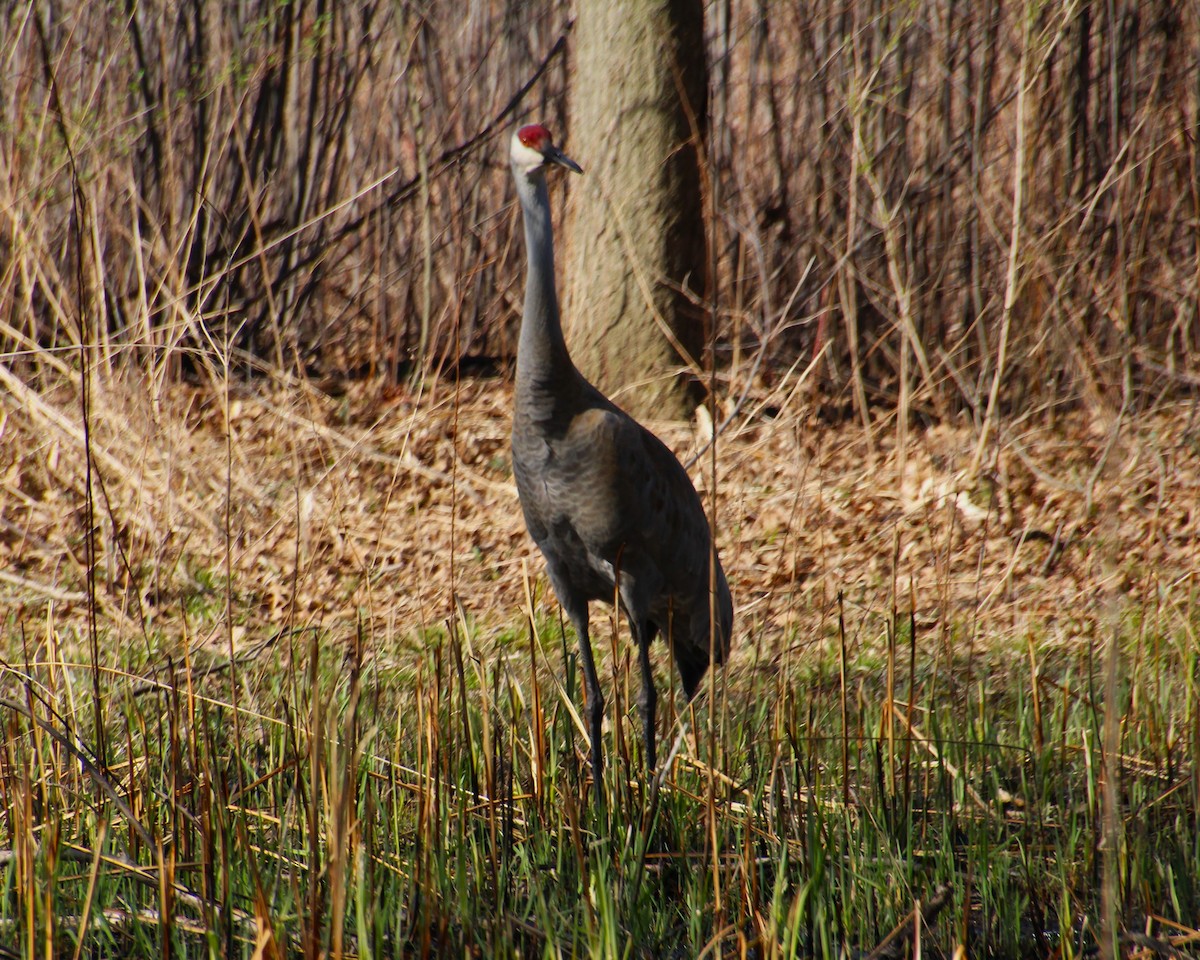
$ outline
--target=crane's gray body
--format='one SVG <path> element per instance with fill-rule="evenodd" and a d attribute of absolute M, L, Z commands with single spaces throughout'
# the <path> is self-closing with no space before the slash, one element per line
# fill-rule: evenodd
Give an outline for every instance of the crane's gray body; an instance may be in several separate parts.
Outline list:
<path fill-rule="evenodd" d="M 614 602 L 618 577 L 620 601 L 632 623 L 648 629 L 647 643 L 659 632 L 670 642 L 686 696 L 691 699 L 708 666 L 711 637 L 709 565 L 713 550 L 707 518 L 686 472 L 661 441 L 584 383 L 574 409 L 562 409 L 562 416 L 540 423 L 522 409 L 530 398 L 518 392 L 513 435 L 514 470 L 526 525 L 545 558 L 554 589 L 569 616 L 592 601 Z M 732 603 L 719 560 L 715 571 L 718 624 L 714 645 L 717 662 L 723 662 L 732 623 Z"/>
<path fill-rule="evenodd" d="M 648 767 L 655 767 L 654 722 L 656 698 L 647 649 L 659 633 L 671 648 L 686 697 L 693 698 L 712 658 L 724 663 L 732 631 L 733 609 L 726 578 L 714 551 L 708 519 L 688 474 L 667 447 L 588 382 L 571 363 L 562 332 L 555 286 L 552 228 L 543 167 L 520 163 L 514 137 L 513 172 L 523 210 L 528 264 L 526 295 L 519 341 L 512 439 L 514 473 L 527 528 L 545 558 L 554 591 L 579 635 L 591 726 L 593 767 L 599 792 L 602 760 L 598 749 L 603 706 L 588 636 L 588 602 L 618 600 L 630 620 L 642 670 L 642 707 Z M 551 146 L 545 159 L 579 170 Z"/>

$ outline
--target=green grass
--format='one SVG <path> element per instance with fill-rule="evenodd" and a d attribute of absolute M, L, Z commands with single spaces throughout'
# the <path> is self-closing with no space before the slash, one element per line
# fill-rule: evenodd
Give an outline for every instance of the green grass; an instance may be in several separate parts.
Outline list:
<path fill-rule="evenodd" d="M 842 668 L 838 638 L 799 666 L 743 665 L 678 718 L 678 695 L 665 699 L 660 757 L 678 750 L 659 790 L 643 775 L 631 656 L 624 639 L 607 659 L 606 804 L 591 803 L 573 642 L 554 621 L 540 622 L 537 645 L 517 626 L 497 638 L 433 631 L 415 653 L 397 656 L 380 638 L 285 634 L 234 665 L 186 660 L 169 642 L 104 643 L 113 661 L 98 668 L 105 706 L 103 746 L 94 726 L 92 664 L 66 664 L 50 626 L 9 619 L 2 766 L 4 854 L 0 889 L 0 956 L 268 956 L 277 955 L 551 957 L 839 956 L 883 949 L 912 956 L 914 917 L 923 913 L 921 955 L 1079 956 L 1112 932 L 1182 937 L 1200 914 L 1200 801 L 1196 642 L 1132 618 L 1119 638 L 1041 652 L 1033 642 L 965 657 L 899 623 L 879 650 L 854 649 Z M 148 647 L 161 659 L 152 684 L 145 677 Z M 612 651 L 602 624 L 596 643 Z"/>

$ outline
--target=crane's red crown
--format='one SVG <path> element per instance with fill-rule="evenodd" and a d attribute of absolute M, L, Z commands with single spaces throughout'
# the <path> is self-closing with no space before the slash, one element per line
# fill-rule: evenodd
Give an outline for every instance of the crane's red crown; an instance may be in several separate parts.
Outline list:
<path fill-rule="evenodd" d="M 517 132 L 518 139 L 526 147 L 542 152 L 552 145 L 553 141 L 549 131 L 543 124 L 530 124 L 521 127 Z"/>

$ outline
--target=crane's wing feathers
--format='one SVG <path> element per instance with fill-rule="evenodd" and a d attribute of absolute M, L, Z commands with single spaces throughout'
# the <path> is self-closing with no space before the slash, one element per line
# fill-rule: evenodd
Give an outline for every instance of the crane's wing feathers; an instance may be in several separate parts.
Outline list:
<path fill-rule="evenodd" d="M 708 665 L 710 638 L 709 566 L 712 555 L 711 533 L 703 506 L 684 468 L 663 442 L 610 402 L 602 400 L 574 414 L 559 433 L 543 432 L 537 444 L 514 446 L 514 465 L 528 528 L 547 559 L 552 582 L 565 607 L 592 600 L 612 601 L 619 577 L 621 602 L 631 617 L 669 638 L 689 697 Z M 733 612 L 726 582 L 718 560 L 716 571 L 717 628 L 715 649 L 718 662 L 722 662 L 728 646 Z"/>

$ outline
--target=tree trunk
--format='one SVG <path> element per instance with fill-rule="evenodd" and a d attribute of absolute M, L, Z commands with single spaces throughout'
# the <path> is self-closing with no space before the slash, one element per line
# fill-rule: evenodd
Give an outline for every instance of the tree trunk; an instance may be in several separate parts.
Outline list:
<path fill-rule="evenodd" d="M 582 372 L 632 414 L 674 418 L 689 415 L 697 399 L 705 341 L 708 275 L 699 152 L 705 133 L 708 94 L 702 0 L 581 0 L 574 32 L 569 152 L 585 167 L 586 175 L 570 190 L 564 314 L 572 356 Z"/>

